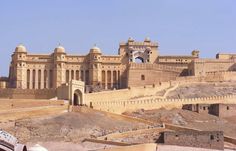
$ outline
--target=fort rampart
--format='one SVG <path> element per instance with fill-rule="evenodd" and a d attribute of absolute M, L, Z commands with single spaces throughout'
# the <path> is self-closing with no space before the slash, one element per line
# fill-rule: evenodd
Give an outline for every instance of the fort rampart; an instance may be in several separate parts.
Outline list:
<path fill-rule="evenodd" d="M 208 103 L 210 104 L 215 103 L 229 103 L 233 104 L 236 103 L 236 95 L 228 95 L 226 96 L 215 96 L 198 98 L 178 99 L 162 99 L 158 98 L 155 96 L 148 98 L 141 98 L 126 100 L 106 101 L 96 101 L 88 102 L 90 106 L 96 109 L 105 111 L 112 112 L 120 114 L 126 111 L 133 111 L 139 109 L 145 109 L 147 110 L 152 109 L 156 109 L 164 107 L 167 108 L 181 108 L 183 104 L 189 104 Z"/>

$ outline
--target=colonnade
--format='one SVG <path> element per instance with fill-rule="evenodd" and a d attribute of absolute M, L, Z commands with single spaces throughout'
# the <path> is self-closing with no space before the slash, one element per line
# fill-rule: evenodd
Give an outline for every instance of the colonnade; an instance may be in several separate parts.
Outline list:
<path fill-rule="evenodd" d="M 40 89 L 49 88 L 53 88 L 53 70 L 49 69 L 28 69 L 27 72 L 27 89 Z"/>
<path fill-rule="evenodd" d="M 102 87 L 105 89 L 109 89 L 116 88 L 116 89 L 120 88 L 120 71 L 115 70 L 111 71 L 113 70 L 102 70 Z"/>
<path fill-rule="evenodd" d="M 41 89 L 48 88 L 46 89 L 53 88 L 54 79 L 53 78 L 53 70 L 51 69 L 28 69 L 27 72 L 27 89 Z M 116 89 L 120 88 L 120 82 L 121 84 L 120 77 L 120 71 L 116 70 L 102 70 L 101 77 L 101 84 L 104 89 L 111 89 L 116 88 Z M 71 80 L 75 80 L 84 81 L 86 85 L 89 85 L 89 70 L 66 70 L 65 76 L 66 80 L 65 82 L 67 83 Z"/>
<path fill-rule="evenodd" d="M 67 84 L 70 80 L 75 80 L 84 81 L 86 86 L 87 85 L 89 84 L 89 70 L 66 70 L 66 80 Z"/>

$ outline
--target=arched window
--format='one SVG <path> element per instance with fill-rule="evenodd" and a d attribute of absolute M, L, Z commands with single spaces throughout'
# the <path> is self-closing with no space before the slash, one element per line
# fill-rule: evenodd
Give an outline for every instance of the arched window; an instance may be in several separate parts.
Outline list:
<path fill-rule="evenodd" d="M 66 70 L 66 83 L 70 82 L 69 81 L 69 70 Z"/>
<path fill-rule="evenodd" d="M 28 68 L 27 73 L 27 89 L 30 89 L 30 70 Z"/>
<path fill-rule="evenodd" d="M 74 80 L 74 70 L 72 70 L 71 73 L 71 80 Z"/>
<path fill-rule="evenodd" d="M 105 71 L 103 69 L 102 74 L 102 88 L 105 89 L 105 80 L 106 82 L 105 77 L 106 79 L 105 75 Z"/>
<path fill-rule="evenodd" d="M 79 70 L 76 70 L 76 80 L 79 80 Z"/>
<path fill-rule="evenodd" d="M 45 68 L 44 73 L 44 88 L 47 88 L 47 78 L 48 78 L 47 74 L 47 70 Z"/>
<path fill-rule="evenodd" d="M 112 79 L 111 75 L 111 71 L 107 71 L 107 88 L 110 89 L 111 89 L 111 77 Z"/>
<path fill-rule="evenodd" d="M 50 88 L 53 88 L 53 70 L 50 70 L 49 73 L 49 80 Z"/>
<path fill-rule="evenodd" d="M 145 80 L 145 75 L 141 75 L 141 80 Z"/>
<path fill-rule="evenodd" d="M 41 89 L 41 70 L 38 70 L 38 89 Z"/>
<path fill-rule="evenodd" d="M 36 72 L 37 71 L 33 70 L 33 89 L 35 89 L 35 85 L 36 77 Z"/>

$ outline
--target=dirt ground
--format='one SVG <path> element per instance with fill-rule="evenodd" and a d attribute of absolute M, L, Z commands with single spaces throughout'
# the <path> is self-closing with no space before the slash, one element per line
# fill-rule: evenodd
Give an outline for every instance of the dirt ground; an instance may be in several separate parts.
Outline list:
<path fill-rule="evenodd" d="M 121 118 L 116 118 L 112 116 L 106 115 L 105 113 L 94 111 L 89 109 L 82 112 L 71 112 L 60 114 L 62 115 L 48 117 L 19 120 L 5 127 L 4 131 L 5 130 L 9 132 L 18 138 L 22 143 L 31 142 L 36 142 L 40 141 L 42 142 L 55 141 L 59 142 L 60 141 L 68 142 L 79 143 L 85 138 L 97 138 L 95 137 L 106 135 L 110 133 L 119 132 L 129 131 L 133 129 L 139 129 L 148 127 L 148 125 L 138 122 L 134 121 L 130 121 L 125 118 L 119 117 Z"/>
<path fill-rule="evenodd" d="M 86 138 L 96 138 L 110 134 L 117 134 L 122 133 L 123 137 L 117 137 L 109 140 L 128 143 L 154 143 L 159 136 L 158 131 L 154 125 L 159 125 L 163 122 L 196 128 L 204 130 L 222 130 L 229 136 L 236 137 L 236 117 L 232 117 L 225 119 L 221 119 L 215 116 L 207 115 L 202 116 L 200 114 L 189 111 L 179 109 L 165 110 L 167 109 L 149 110 L 140 110 L 130 113 L 123 113 L 126 115 L 145 119 L 157 123 L 153 125 L 146 124 L 136 121 L 131 120 L 121 116 L 114 116 L 111 114 L 97 111 L 89 109 L 85 109 L 80 112 L 70 112 L 48 117 L 34 118 L 2 123 L 0 124 L 1 128 L 5 125 L 4 129 L 17 137 L 22 143 L 26 143 L 28 147 L 35 146 L 33 145 L 38 144 L 52 151 L 56 150 L 61 151 L 65 150 L 70 151 L 78 150 L 83 151 L 94 150 L 115 147 L 107 145 L 88 142 L 82 142 Z"/>
<path fill-rule="evenodd" d="M 107 138 L 108 140 L 129 143 L 154 143 L 159 136 L 159 130 L 156 129 L 163 123 L 167 123 L 194 128 L 204 130 L 222 130 L 226 136 L 236 137 L 236 117 L 221 118 L 211 115 L 204 115 L 186 110 L 178 109 L 166 110 L 168 109 L 143 110 L 141 109 L 134 112 L 127 112 L 123 114 L 126 115 L 151 121 L 155 124 L 151 125 L 143 122 L 120 116 L 115 116 L 112 114 L 98 111 L 86 108 L 83 109 L 78 112 L 64 112 L 65 108 L 53 108 L 55 107 L 45 108 L 32 110 L 23 109 L 27 111 L 22 112 L 14 111 L 5 113 L 5 112 L 0 113 L 0 127 L 18 138 L 21 143 L 25 143 L 29 147 L 38 144 L 46 148 L 50 151 L 72 151 L 77 150 L 81 151 L 94 150 L 115 147 L 109 145 L 99 144 L 88 142 L 82 142 L 86 138 L 105 138 L 109 134 L 119 134 L 115 137 Z M 181 86 L 168 94 L 167 98 L 183 98 L 202 97 L 220 95 L 236 94 L 236 83 L 222 82 L 223 83 L 194 84 Z M 229 147 L 232 144 L 228 144 Z"/>
<path fill-rule="evenodd" d="M 220 83 L 207 83 L 191 84 L 179 86 L 178 88 L 173 91 L 170 92 L 167 96 L 167 98 L 188 98 L 203 97 L 216 96 L 229 95 L 236 94 L 236 82 L 222 82 Z"/>
<path fill-rule="evenodd" d="M 167 110 L 165 109 L 158 109 L 154 110 L 139 110 L 135 112 L 130 113 L 128 112 L 123 114 L 130 116 L 141 118 L 155 122 L 160 123 L 168 123 L 177 125 L 190 127 L 203 130 L 220 130 L 224 131 L 224 135 L 230 136 L 232 137 L 236 137 L 236 116 L 223 119 L 225 118 L 220 118 L 216 116 L 210 115 L 201 114 L 194 112 L 186 110 L 178 109 Z"/>

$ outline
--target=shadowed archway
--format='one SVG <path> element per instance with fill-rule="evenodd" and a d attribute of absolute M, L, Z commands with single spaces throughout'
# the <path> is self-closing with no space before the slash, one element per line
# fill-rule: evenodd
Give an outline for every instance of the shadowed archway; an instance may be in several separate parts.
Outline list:
<path fill-rule="evenodd" d="M 77 88 L 74 92 L 73 97 L 73 105 L 79 106 L 77 105 L 83 105 L 82 98 L 82 92 L 78 89 Z"/>
<path fill-rule="evenodd" d="M 135 59 L 135 63 L 144 63 L 144 59 L 141 57 L 136 57 Z"/>

